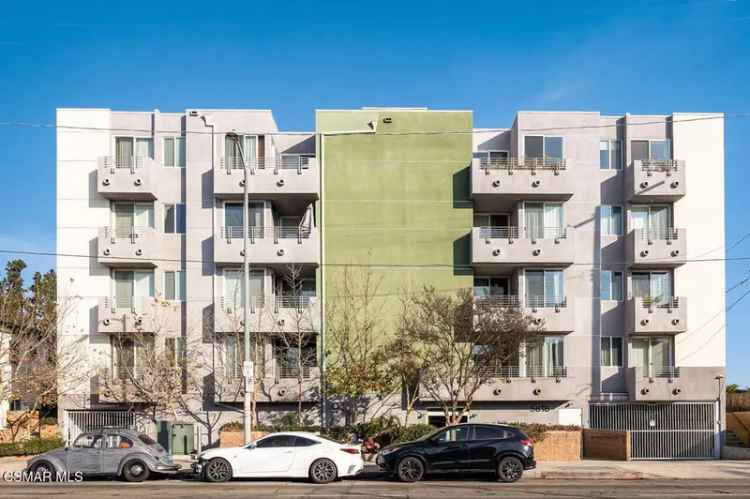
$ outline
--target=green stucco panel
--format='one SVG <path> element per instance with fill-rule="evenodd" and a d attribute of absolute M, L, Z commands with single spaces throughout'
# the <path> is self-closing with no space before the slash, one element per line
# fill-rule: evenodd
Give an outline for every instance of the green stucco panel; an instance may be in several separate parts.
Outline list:
<path fill-rule="evenodd" d="M 472 223 L 472 211 L 470 197 L 470 166 L 472 150 L 472 112 L 432 111 L 363 110 L 359 111 L 319 111 L 316 116 L 317 132 L 325 134 L 318 150 L 323 157 L 322 225 L 323 235 L 323 278 L 325 282 L 325 300 L 337 294 L 336 284 L 344 265 L 352 265 L 357 272 L 370 271 L 381 283 L 378 291 L 384 301 L 384 319 L 391 329 L 399 307 L 401 294 L 429 285 L 448 292 L 471 286 L 470 255 L 470 234 Z M 337 133 L 369 129 L 369 133 Z M 376 124 L 376 132 L 372 132 L 371 122 Z M 383 118 L 390 118 L 391 123 L 385 123 Z"/>

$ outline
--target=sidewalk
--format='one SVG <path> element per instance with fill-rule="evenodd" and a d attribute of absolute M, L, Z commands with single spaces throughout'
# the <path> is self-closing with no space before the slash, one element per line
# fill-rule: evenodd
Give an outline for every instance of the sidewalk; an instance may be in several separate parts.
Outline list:
<path fill-rule="evenodd" d="M 628 480 L 651 479 L 750 479 L 750 461 L 709 460 L 703 461 L 629 461 L 582 460 L 575 462 L 539 462 L 536 469 L 525 472 L 524 478 L 551 480 Z M 0 461 L 0 478 L 3 473 L 23 470 L 30 457 L 2 457 Z M 359 478 L 363 480 L 376 480 L 383 477 L 376 466 L 367 464 L 364 473 Z M 181 465 L 184 471 L 189 471 L 191 462 L 190 456 L 174 456 L 175 462 Z"/>

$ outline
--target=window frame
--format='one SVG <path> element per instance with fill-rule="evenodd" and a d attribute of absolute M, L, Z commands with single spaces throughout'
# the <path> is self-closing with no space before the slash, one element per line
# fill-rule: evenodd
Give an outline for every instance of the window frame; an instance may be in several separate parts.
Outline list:
<path fill-rule="evenodd" d="M 547 155 L 547 149 L 546 138 L 559 138 L 561 141 L 561 158 L 550 158 L 552 159 L 556 159 L 562 162 L 565 158 L 565 137 L 561 135 L 528 134 L 523 136 L 523 143 L 524 159 L 530 158 L 526 153 L 526 137 L 542 137 L 542 160 L 546 160 L 548 156 Z"/>
<path fill-rule="evenodd" d="M 611 367 L 620 368 L 624 366 L 623 338 L 619 336 L 600 336 L 600 367 Z M 609 355 L 610 362 L 605 365 L 601 352 L 604 347 L 605 339 L 607 344 L 607 348 Z M 617 359 L 615 355 L 616 351 L 613 346 L 615 341 L 619 342 L 619 363 L 616 362 Z"/>
<path fill-rule="evenodd" d="M 183 270 L 168 270 L 164 272 L 164 299 L 168 301 L 178 302 L 182 302 L 186 301 L 186 289 L 185 276 L 186 272 Z M 173 296 L 169 298 L 167 283 L 168 283 L 168 274 L 173 274 Z M 179 280 L 178 279 L 178 274 L 180 275 Z"/>
<path fill-rule="evenodd" d="M 641 138 L 637 139 L 630 139 L 630 151 L 632 157 L 632 142 L 646 142 L 648 145 L 648 161 L 665 161 L 663 160 L 657 160 L 653 158 L 652 145 L 653 142 L 667 142 L 669 146 L 669 158 L 666 160 L 672 160 L 674 155 L 672 139 L 668 138 L 654 139 L 649 139 Z"/>
<path fill-rule="evenodd" d="M 599 206 L 600 230 L 600 237 L 609 236 L 614 236 L 619 237 L 624 235 L 625 223 L 624 217 L 626 212 L 624 206 L 620 205 L 615 205 L 603 204 Z M 614 233 L 604 231 L 604 208 L 609 208 L 610 222 L 612 218 L 613 209 L 617 207 L 620 211 L 619 223 Z M 611 222 L 609 225 L 612 226 Z"/>
<path fill-rule="evenodd" d="M 182 234 L 186 234 L 186 203 L 163 203 L 163 234 L 174 234 L 178 235 Z M 173 216 L 171 222 L 171 231 L 168 227 L 168 214 L 170 207 L 173 208 Z M 182 216 L 180 219 L 180 213 L 181 212 Z"/>
<path fill-rule="evenodd" d="M 601 270 L 600 273 L 600 300 L 605 301 L 620 302 L 624 301 L 624 272 L 613 270 Z M 609 281 L 609 291 L 607 299 L 601 294 L 601 290 L 603 286 L 603 277 L 604 273 L 611 274 Z M 619 298 L 615 297 L 614 288 L 615 290 L 615 278 L 618 273 L 619 275 Z"/>
<path fill-rule="evenodd" d="M 186 139 L 185 135 L 166 135 L 162 137 L 162 163 L 164 167 L 175 168 L 185 168 L 186 164 Z M 173 164 L 167 164 L 166 159 L 166 149 L 168 140 L 172 140 L 172 152 Z M 183 146 L 182 164 L 177 160 L 179 156 L 177 147 L 178 139 L 182 141 Z"/>
<path fill-rule="evenodd" d="M 623 156 L 622 139 L 600 139 L 600 160 L 599 169 L 604 171 L 611 170 L 622 170 L 623 160 Z M 603 167 L 601 163 L 601 154 L 602 150 L 601 147 L 603 143 L 607 143 L 607 166 Z M 619 154 L 616 154 L 614 144 L 618 144 L 619 148 Z M 614 161 L 616 157 L 620 161 Z M 613 164 L 617 164 L 617 166 L 613 166 Z"/>

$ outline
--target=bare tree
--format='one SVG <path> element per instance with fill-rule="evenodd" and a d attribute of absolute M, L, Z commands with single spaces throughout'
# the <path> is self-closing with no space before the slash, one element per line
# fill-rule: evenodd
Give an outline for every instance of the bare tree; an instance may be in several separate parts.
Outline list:
<path fill-rule="evenodd" d="M 401 389 L 401 403 L 404 410 L 402 425 L 408 425 L 415 406 L 419 399 L 419 388 L 420 374 L 422 367 L 419 362 L 416 348 L 405 336 L 395 335 L 384 345 L 384 356 L 386 360 L 387 369 L 396 382 L 396 386 Z"/>
<path fill-rule="evenodd" d="M 326 373 L 328 394 L 342 403 L 347 424 L 354 423 L 375 409 L 373 400 L 384 400 L 394 392 L 394 380 L 386 366 L 384 345 L 385 332 L 382 321 L 383 301 L 377 298 L 382 279 L 375 277 L 371 271 L 359 271 L 347 266 L 335 277 L 331 294 L 326 303 L 326 333 L 327 345 L 330 350 Z"/>
<path fill-rule="evenodd" d="M 22 272 L 27 265 L 21 260 L 14 260 L 6 264 L 6 275 L 0 282 L 0 400 L 15 401 L 22 407 L 8 423 L 12 440 L 16 439 L 22 429 L 29 429 L 29 425 L 38 417 L 40 408 L 56 405 L 59 397 L 88 378 L 89 374 L 80 362 L 81 344 L 85 338 L 75 337 L 58 338 L 58 324 L 62 324 L 71 314 L 75 298 L 58 301 L 56 273 L 52 270 L 44 274 L 34 273 L 32 285 L 28 289 L 23 286 Z"/>
<path fill-rule="evenodd" d="M 313 369 L 317 364 L 316 331 L 312 308 L 312 294 L 305 289 L 302 268 L 297 265 L 289 265 L 285 270 L 280 288 L 276 290 L 276 302 L 269 309 L 271 313 L 271 324 L 269 335 L 274 346 L 274 354 L 278 378 L 292 378 L 296 381 L 297 425 L 302 426 L 304 422 L 304 402 L 307 386 L 314 385 L 317 378 Z"/>
<path fill-rule="evenodd" d="M 534 322 L 532 317 L 523 313 L 522 309 L 475 301 L 470 290 L 461 291 L 454 296 L 439 293 L 432 287 L 425 287 L 422 293 L 411 294 L 403 298 L 399 335 L 412 349 L 410 353 L 420 371 L 420 390 L 427 396 L 441 405 L 448 424 L 458 423 L 469 411 L 479 389 L 497 376 L 498 368 L 516 362 L 522 345 L 535 341 L 539 338 L 540 326 Z"/>

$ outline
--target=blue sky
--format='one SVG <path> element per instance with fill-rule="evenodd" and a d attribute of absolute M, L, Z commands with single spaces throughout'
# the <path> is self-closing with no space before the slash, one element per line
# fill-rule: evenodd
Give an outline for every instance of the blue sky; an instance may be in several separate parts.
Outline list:
<path fill-rule="evenodd" d="M 201 2 L 173 2 L 8 2 L 0 19 L 0 67 L 4 71 L 0 92 L 0 121 L 54 122 L 55 107 L 107 107 L 115 109 L 181 111 L 188 107 L 272 108 L 281 129 L 313 129 L 314 109 L 387 105 L 474 109 L 477 127 L 509 126 L 517 109 L 598 110 L 606 114 L 651 114 L 690 111 L 750 112 L 750 3 L 746 0 L 712 0 L 601 2 L 423 2 Z M 0 226 L 0 249 L 55 251 L 55 146 L 53 130 L 0 127 L 0 149 L 4 167 L 0 189 L 5 217 Z M 742 148 L 750 135 L 750 119 L 729 119 L 726 125 L 726 244 L 728 248 L 750 231 L 745 210 L 750 173 Z M 750 297 L 732 309 L 728 317 L 729 382 L 750 385 L 750 364 L 745 359 L 750 339 L 743 327 L 750 318 Z M 728 287 L 749 275 L 750 261 L 727 264 Z M 52 267 L 53 258 L 25 257 L 34 271 Z M 728 257 L 750 256 L 750 238 L 730 250 Z M 750 289 L 750 283 L 729 293 L 728 304 Z"/>

